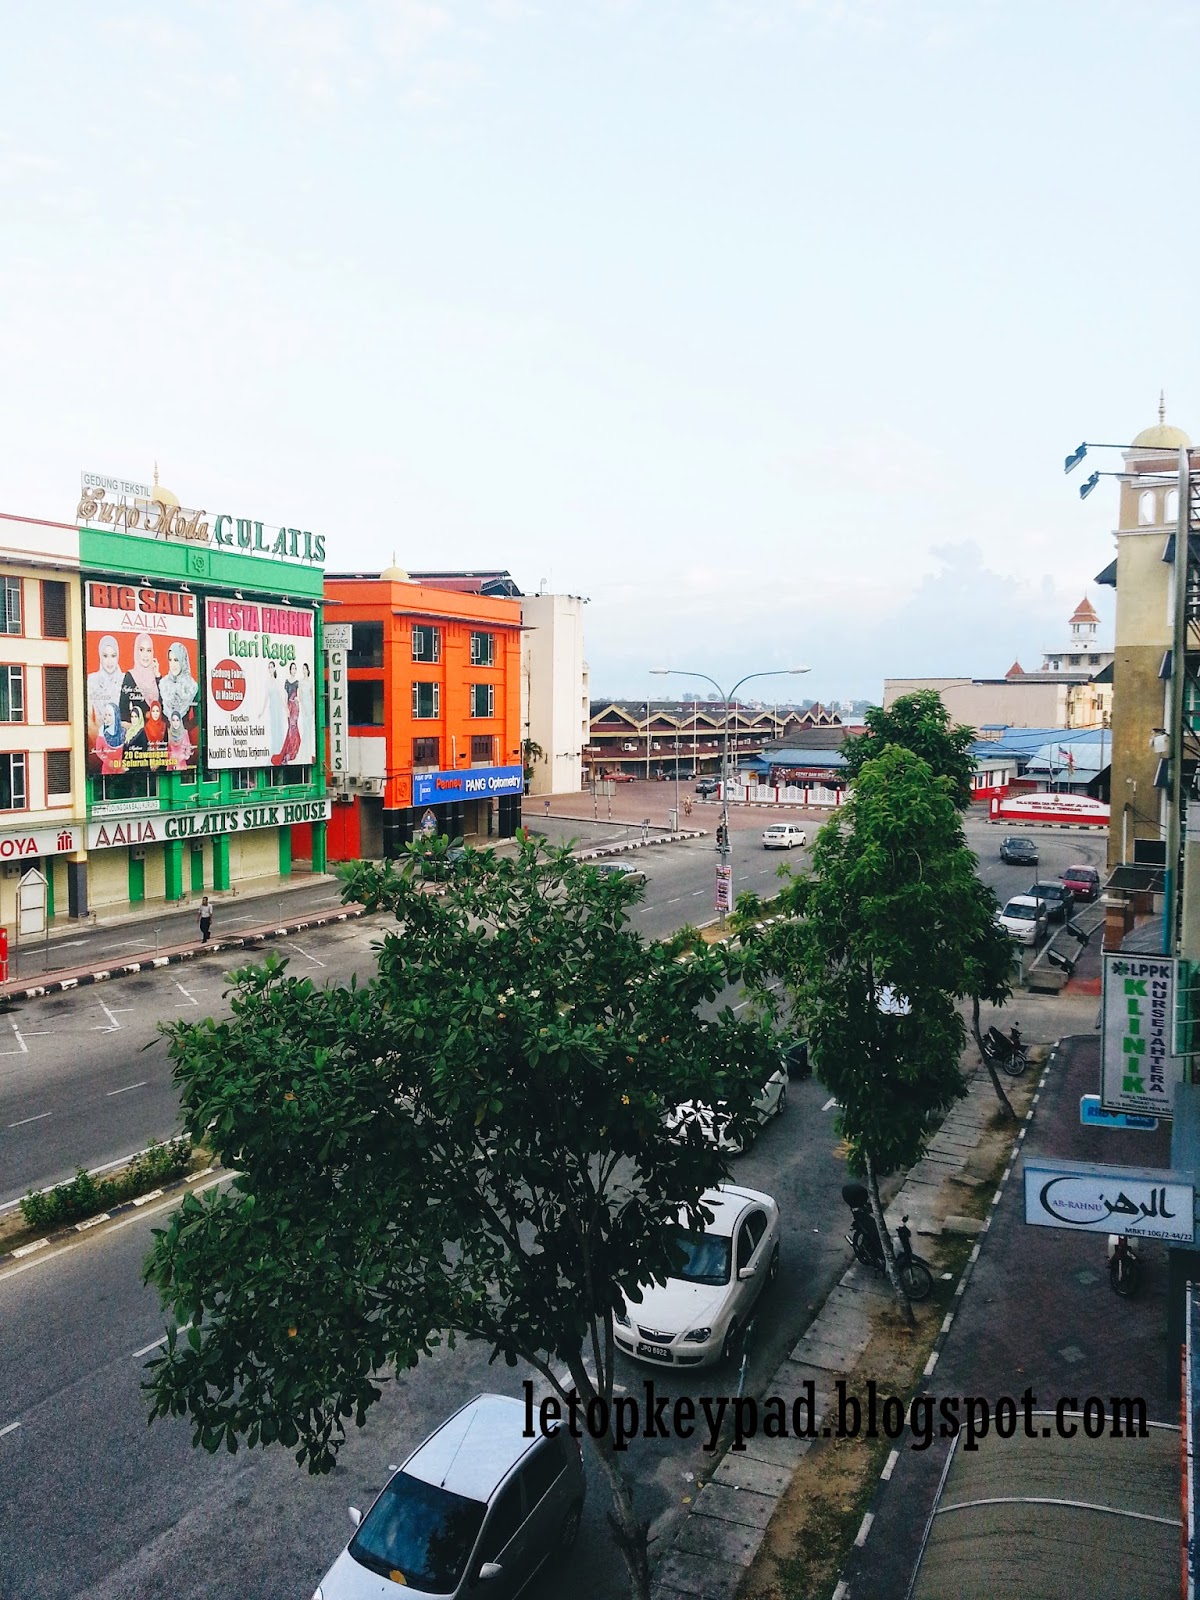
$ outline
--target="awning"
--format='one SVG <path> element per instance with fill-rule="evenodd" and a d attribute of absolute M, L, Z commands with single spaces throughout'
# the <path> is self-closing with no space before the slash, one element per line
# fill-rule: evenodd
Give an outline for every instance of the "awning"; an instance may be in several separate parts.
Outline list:
<path fill-rule="evenodd" d="M 1117 588 L 1117 563 L 1116 558 L 1092 580 L 1099 585 Z"/>
<path fill-rule="evenodd" d="M 1165 887 L 1165 868 L 1148 864 L 1126 863 L 1115 867 L 1103 887 L 1105 891 L 1114 890 L 1125 892 L 1145 892 L 1162 893 Z"/>

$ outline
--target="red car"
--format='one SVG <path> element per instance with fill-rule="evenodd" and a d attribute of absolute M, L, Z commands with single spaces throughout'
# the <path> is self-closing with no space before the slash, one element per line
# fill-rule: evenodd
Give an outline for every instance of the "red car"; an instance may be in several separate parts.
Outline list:
<path fill-rule="evenodd" d="M 1100 880 L 1098 871 L 1093 867 L 1081 864 L 1068 867 L 1060 876 L 1060 880 L 1064 886 L 1071 890 L 1077 901 L 1091 902 L 1096 900 L 1100 891 Z"/>
<path fill-rule="evenodd" d="M 611 771 L 606 773 L 602 774 L 602 780 L 622 783 L 635 781 L 634 774 L 623 771 Z"/>

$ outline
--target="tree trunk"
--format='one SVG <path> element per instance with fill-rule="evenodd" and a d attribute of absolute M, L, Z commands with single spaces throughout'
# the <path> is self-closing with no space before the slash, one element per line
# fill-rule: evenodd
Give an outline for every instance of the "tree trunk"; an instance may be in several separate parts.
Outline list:
<path fill-rule="evenodd" d="M 866 1158 L 866 1173 L 873 1214 L 884 1256 L 887 1275 L 907 1325 L 910 1329 L 915 1327 L 915 1319 L 910 1301 L 900 1281 L 890 1232 L 886 1224 L 874 1166 L 868 1154 Z"/>
<path fill-rule="evenodd" d="M 632 1600 L 650 1600 L 651 1578 L 648 1551 L 648 1524 L 637 1519 L 629 1484 L 619 1464 L 616 1448 L 613 1412 L 609 1405 L 609 1431 L 604 1438 L 593 1438 L 589 1435 L 600 1470 L 607 1480 L 613 1503 L 608 1515 L 609 1526 L 628 1572 Z M 568 1362 L 575 1389 L 585 1404 L 588 1399 L 611 1392 L 611 1385 L 600 1380 L 593 1386 L 581 1360 Z"/>
<path fill-rule="evenodd" d="M 972 997 L 972 1033 L 981 1057 L 991 1079 L 994 1090 L 1003 1107 L 1008 1118 L 1015 1122 L 1019 1119 L 1002 1085 L 990 1054 L 987 1050 L 980 1030 L 980 1003 L 978 997 Z"/>

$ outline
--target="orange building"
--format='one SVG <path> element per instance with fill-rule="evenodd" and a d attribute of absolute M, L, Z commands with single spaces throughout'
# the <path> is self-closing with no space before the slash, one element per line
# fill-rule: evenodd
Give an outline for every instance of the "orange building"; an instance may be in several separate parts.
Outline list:
<path fill-rule="evenodd" d="M 422 832 L 476 840 L 512 836 L 520 822 L 524 782 L 520 730 L 521 602 L 415 582 L 393 566 L 380 573 L 326 574 L 325 601 L 329 768 L 334 800 L 328 832 L 328 860 L 389 857 Z"/>

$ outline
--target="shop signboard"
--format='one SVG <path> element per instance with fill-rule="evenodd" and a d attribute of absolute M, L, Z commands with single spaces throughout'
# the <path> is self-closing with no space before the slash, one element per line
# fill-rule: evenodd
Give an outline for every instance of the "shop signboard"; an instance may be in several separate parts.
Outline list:
<path fill-rule="evenodd" d="M 84 619 L 86 646 L 87 772 L 94 777 L 141 771 L 192 772 L 196 768 L 200 735 L 198 724 L 198 646 L 196 596 L 181 589 L 88 579 L 84 586 Z"/>
<path fill-rule="evenodd" d="M 522 794 L 524 790 L 524 769 L 520 766 L 478 767 L 457 771 L 448 770 L 419 773 L 413 776 L 413 805 L 418 806 L 446 804 L 476 799 L 487 799 L 505 795 Z"/>
<path fill-rule="evenodd" d="M 1080 1100 L 1080 1119 L 1082 1125 L 1132 1131 L 1156 1131 L 1159 1125 L 1157 1118 L 1133 1113 L 1109 1111 L 1103 1108 L 1099 1095 L 1083 1094 Z"/>
<path fill-rule="evenodd" d="M 73 825 L 6 831 L 0 833 L 0 862 L 6 863 L 50 855 L 74 852 L 82 848 L 82 829 Z"/>
<path fill-rule="evenodd" d="M 205 599 L 206 695 L 206 764 L 213 769 L 306 765 L 315 760 L 315 614 L 310 608 L 209 598 Z"/>
<path fill-rule="evenodd" d="M 326 626 L 323 636 L 327 669 L 328 700 L 327 709 L 327 724 L 329 732 L 329 773 L 331 777 L 345 775 L 348 771 L 349 752 L 347 718 L 348 675 L 347 669 L 350 640 L 335 639 L 331 644 L 330 635 L 335 633 L 335 626 Z M 336 625 L 336 633 L 350 635 L 351 625 Z"/>
<path fill-rule="evenodd" d="M 88 849 L 155 844 L 178 840 L 198 840 L 217 835 L 251 831 L 256 829 L 328 821 L 332 803 L 327 799 L 251 803 L 243 806 L 167 813 L 152 816 L 92 821 L 86 829 Z"/>
<path fill-rule="evenodd" d="M 1004 823 L 1037 822 L 1062 825 L 1088 825 L 1108 828 L 1111 811 L 1108 804 L 1085 795 L 1069 792 L 1039 792 L 1009 793 L 1005 798 L 993 797 L 988 804 L 990 821 Z"/>
<path fill-rule="evenodd" d="M 1102 957 L 1101 1102 L 1105 1109 L 1167 1119 L 1173 1115 L 1173 1090 L 1183 1077 L 1183 1058 L 1172 1054 L 1172 1026 L 1174 1013 L 1176 964 L 1174 958 L 1111 952 Z"/>
<path fill-rule="evenodd" d="M 1026 1157 L 1024 1171 L 1026 1224 L 1108 1236 L 1112 1234 L 1161 1239 L 1177 1243 L 1192 1243 L 1194 1228 L 1194 1182 L 1192 1173 L 1144 1168 L 1095 1165 Z"/>
<path fill-rule="evenodd" d="M 81 491 L 75 518 L 78 525 L 167 540 L 180 541 L 320 567 L 325 560 L 325 537 L 307 530 L 275 526 L 248 517 L 186 509 L 158 498 L 158 485 L 150 486 L 103 474 L 81 473 Z"/>

